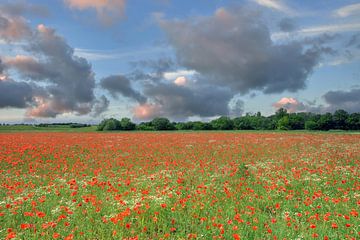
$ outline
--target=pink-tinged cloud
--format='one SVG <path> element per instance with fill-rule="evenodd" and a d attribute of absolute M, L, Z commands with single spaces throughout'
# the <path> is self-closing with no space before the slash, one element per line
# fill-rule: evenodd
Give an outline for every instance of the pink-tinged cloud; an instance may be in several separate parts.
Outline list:
<path fill-rule="evenodd" d="M 0 74 L 0 81 L 6 81 L 7 80 L 7 76 L 2 74 Z"/>
<path fill-rule="evenodd" d="M 179 76 L 181 77 L 177 77 L 174 81 L 175 84 L 179 86 L 185 86 L 187 83 L 187 78 L 183 76 Z"/>
<path fill-rule="evenodd" d="M 35 96 L 33 99 L 36 106 L 33 108 L 29 108 L 26 113 L 26 116 L 29 117 L 45 117 L 52 116 L 52 117 L 56 116 L 56 114 L 53 110 L 52 112 L 50 104 L 45 98 L 39 96 Z"/>
<path fill-rule="evenodd" d="M 126 4 L 126 0 L 64 0 L 65 2 L 70 8 L 80 10 L 93 9 L 96 11 L 98 19 L 104 24 L 107 25 L 113 24 L 115 20 L 122 17 L 124 14 Z"/>
<path fill-rule="evenodd" d="M 151 119 L 155 117 L 159 114 L 160 110 L 160 107 L 156 105 L 152 104 L 144 103 L 146 104 L 142 104 L 135 107 L 133 111 L 134 115 L 135 118 L 141 120 L 147 120 Z"/>
<path fill-rule="evenodd" d="M 305 108 L 304 104 L 300 102 L 296 99 L 291 97 L 283 97 L 277 102 L 273 104 L 273 108 L 274 107 L 277 109 L 283 108 L 287 110 L 290 113 L 292 113 L 305 110 Z"/>
<path fill-rule="evenodd" d="M 31 35 L 31 31 L 26 22 L 24 18 L 17 16 L 16 17 L 12 16 L 7 16 L 0 12 L 0 39 L 10 42 L 13 41 L 17 41 L 30 36 Z"/>
<path fill-rule="evenodd" d="M 33 58 L 29 56 L 21 55 L 16 55 L 15 57 L 7 58 L 4 59 L 5 64 L 9 66 L 9 65 L 12 66 L 21 67 L 21 68 L 28 65 L 33 65 L 37 64 L 37 61 Z"/>

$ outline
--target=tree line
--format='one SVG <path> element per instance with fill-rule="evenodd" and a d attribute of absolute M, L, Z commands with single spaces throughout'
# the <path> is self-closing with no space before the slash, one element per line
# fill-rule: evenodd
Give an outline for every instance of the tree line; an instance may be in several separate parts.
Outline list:
<path fill-rule="evenodd" d="M 288 113 L 286 109 L 280 108 L 276 113 L 268 117 L 264 116 L 259 112 L 255 114 L 248 113 L 244 116 L 232 118 L 226 116 L 222 116 L 209 122 L 196 121 L 180 122 L 172 122 L 168 119 L 163 117 L 157 117 L 150 121 L 137 124 L 133 123 L 129 118 L 123 118 L 120 120 L 114 119 L 116 118 L 105 119 L 98 125 L 97 129 L 98 131 L 121 130 L 128 131 L 135 130 L 148 131 L 171 130 L 305 130 L 360 130 L 360 113 L 349 113 L 342 109 L 338 110 L 333 113 L 318 114 L 306 112 L 294 113 Z"/>

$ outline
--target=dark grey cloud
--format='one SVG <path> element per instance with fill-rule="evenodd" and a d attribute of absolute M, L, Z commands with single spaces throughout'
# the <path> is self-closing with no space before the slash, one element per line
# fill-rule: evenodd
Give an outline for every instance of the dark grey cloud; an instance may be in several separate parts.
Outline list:
<path fill-rule="evenodd" d="M 158 108 L 157 110 L 159 115 L 175 118 L 194 116 L 207 117 L 219 115 L 228 115 L 229 111 L 228 104 L 233 95 L 229 89 L 225 88 L 207 86 L 201 85 L 195 86 L 191 88 L 189 87 L 179 86 L 172 83 L 163 82 L 155 84 L 148 84 L 144 86 L 144 93 Z"/>
<path fill-rule="evenodd" d="M 281 107 L 286 109 L 290 112 L 296 112 L 303 111 L 317 113 L 335 112 L 337 110 L 342 109 L 348 111 L 349 113 L 360 112 L 360 88 L 354 88 L 347 91 L 338 90 L 326 92 L 322 97 L 326 104 L 319 104 L 315 101 L 309 101 L 301 102 L 294 98 L 283 98 L 277 102 L 272 105 L 277 109 Z"/>
<path fill-rule="evenodd" d="M 100 114 L 104 112 L 108 109 L 110 102 L 103 94 L 101 97 L 96 100 L 94 105 L 93 106 L 92 113 L 91 115 L 95 117 L 100 115 Z"/>
<path fill-rule="evenodd" d="M 55 70 L 50 68 L 47 63 L 42 63 L 32 57 L 19 55 L 15 57 L 7 60 L 6 62 L 6 66 L 14 68 L 18 70 L 22 78 L 29 80 L 36 80 L 53 79 L 54 77 L 58 77 L 58 74 L 54 71 Z"/>
<path fill-rule="evenodd" d="M 338 109 L 343 109 L 351 113 L 356 112 L 360 112 L 360 88 L 355 88 L 357 89 L 352 89 L 348 91 L 340 91 L 342 90 L 334 91 L 330 91 L 323 95 L 323 97 L 327 104 L 329 105 L 327 109 L 330 113 Z"/>
<path fill-rule="evenodd" d="M 0 74 L 2 74 L 4 72 L 5 66 L 2 61 L 2 60 L 0 55 Z"/>
<path fill-rule="evenodd" d="M 346 45 L 348 47 L 354 47 L 360 49 L 360 33 L 355 33 L 357 34 L 352 35 L 350 39 Z"/>
<path fill-rule="evenodd" d="M 28 106 L 33 100 L 33 89 L 28 83 L 24 82 L 17 82 L 10 79 L 5 79 L 7 80 L 0 80 L 0 108 L 6 108 L 10 107 L 17 108 L 24 108 Z"/>
<path fill-rule="evenodd" d="M 163 58 L 155 61 L 153 60 L 140 61 L 131 63 L 135 70 L 127 76 L 131 79 L 141 84 L 142 94 L 148 98 L 146 102 L 140 104 L 135 110 L 135 117 L 141 119 L 151 119 L 158 116 L 163 116 L 178 120 L 183 120 L 190 116 L 209 117 L 220 115 L 229 115 L 231 110 L 228 104 L 233 95 L 233 91 L 226 87 L 214 86 L 196 81 L 188 81 L 184 86 L 180 86 L 175 83 L 176 76 L 173 80 L 165 79 L 165 72 L 176 72 L 178 65 L 171 58 Z M 116 89 L 112 85 L 110 89 Z M 240 105 L 238 104 L 238 111 Z"/>
<path fill-rule="evenodd" d="M 165 72 L 175 70 L 177 66 L 178 67 L 174 61 L 170 58 L 159 58 L 161 59 L 153 60 L 145 60 L 133 62 L 130 63 L 131 67 L 133 67 L 134 70 L 128 76 L 128 78 L 134 81 L 143 81 L 147 82 L 149 81 L 153 82 L 157 82 L 162 80 Z"/>
<path fill-rule="evenodd" d="M 34 15 L 36 16 L 45 17 L 49 16 L 49 12 L 47 8 L 41 5 L 32 4 L 24 0 L 13 0 L 9 1 L 3 0 L 1 5 L 0 7 L 0 11 L 3 12 L 7 13 L 8 15 L 17 16 L 28 14 Z"/>
<path fill-rule="evenodd" d="M 74 56 L 72 48 L 68 45 L 64 39 L 56 34 L 55 30 L 48 28 L 43 25 L 39 25 L 37 30 L 34 34 L 34 36 L 25 48 L 31 54 L 37 56 L 41 56 L 41 60 L 37 61 L 29 58 L 19 57 L 15 57 L 13 61 L 9 60 L 9 65 L 16 69 L 22 75 L 34 81 L 42 81 L 48 84 L 45 88 L 50 95 L 43 101 L 47 102 L 47 108 L 38 109 L 42 112 L 36 112 L 33 116 L 50 117 L 54 117 L 59 114 L 70 112 L 80 115 L 90 113 L 96 99 L 94 95 L 95 82 L 94 75 L 90 64 L 85 59 Z"/>
<path fill-rule="evenodd" d="M 114 75 L 101 79 L 100 83 L 101 87 L 107 90 L 112 96 L 116 98 L 120 95 L 130 98 L 137 101 L 137 102 L 142 103 L 146 102 L 146 98 L 132 87 L 130 80 L 125 76 L 121 75 Z"/>
<path fill-rule="evenodd" d="M 170 58 L 161 58 L 157 60 L 148 59 L 150 60 L 142 60 L 130 63 L 132 67 L 137 68 L 143 69 L 147 69 L 156 70 L 153 72 L 161 74 L 166 71 L 172 70 L 175 64 L 174 61 Z"/>
<path fill-rule="evenodd" d="M 297 29 L 295 28 L 297 28 L 295 23 L 293 19 L 287 18 L 283 18 L 283 20 L 282 18 L 278 24 L 278 28 L 279 27 L 281 31 L 286 32 L 291 32 L 295 30 Z"/>
<path fill-rule="evenodd" d="M 253 90 L 259 90 L 265 93 L 280 93 L 286 90 L 295 92 L 306 87 L 306 81 L 318 63 L 322 55 L 328 52 L 328 49 L 299 42 L 290 42 L 278 45 L 271 41 L 269 29 L 258 14 L 248 9 L 237 8 L 231 10 L 222 8 L 217 10 L 213 16 L 183 20 L 170 20 L 160 19 L 159 23 L 166 33 L 170 43 L 176 50 L 178 63 L 189 69 L 195 70 L 204 77 L 199 80 L 205 80 L 210 84 L 228 87 L 243 94 Z"/>
<path fill-rule="evenodd" d="M 15 70 L 20 78 L 28 81 L 26 83 L 19 81 L 3 84 L 0 95 L 8 95 L 3 91 L 19 84 L 19 89 L 27 92 L 22 99 L 26 99 L 26 104 L 13 104 L 13 106 L 27 108 L 27 117 L 55 117 L 60 114 L 67 113 L 72 113 L 79 115 L 99 113 L 101 109 L 106 109 L 109 103 L 103 99 L 96 99 L 94 92 L 95 88 L 95 84 L 94 73 L 89 62 L 85 59 L 74 55 L 74 49 L 67 43 L 65 39 L 58 35 L 55 30 L 42 25 L 38 25 L 36 30 L 31 28 L 22 14 L 30 13 L 39 15 L 43 13 L 42 9 L 30 4 L 18 5 L 22 2 L 12 2 L 0 6 L 0 39 L 10 42 L 15 41 L 20 41 L 24 51 L 23 55 L 19 55 L 12 57 L 8 57 L 2 61 L 6 70 Z M 1 106 L 9 105 L 5 99 L 0 99 L 5 102 Z M 12 73 L 12 71 L 7 71 L 6 74 Z M 37 90 L 35 91 L 30 91 L 31 88 Z"/>

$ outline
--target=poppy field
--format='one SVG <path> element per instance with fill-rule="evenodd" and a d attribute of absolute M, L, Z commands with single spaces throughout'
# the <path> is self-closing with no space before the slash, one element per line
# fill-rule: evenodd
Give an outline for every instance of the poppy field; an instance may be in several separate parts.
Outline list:
<path fill-rule="evenodd" d="M 360 239 L 360 134 L 321 134 L 270 132 L 246 133 L 226 132 L 136 133 L 0 133 L 0 239 Z"/>

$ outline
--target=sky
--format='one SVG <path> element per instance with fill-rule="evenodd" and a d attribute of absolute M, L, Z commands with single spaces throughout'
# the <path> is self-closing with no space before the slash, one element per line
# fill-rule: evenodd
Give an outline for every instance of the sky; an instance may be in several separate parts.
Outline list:
<path fill-rule="evenodd" d="M 352 0 L 145 0 L 0 0 L 0 123 L 24 123 L 69 122 L 97 123 L 103 119 L 128 117 L 136 122 L 147 121 L 157 117 L 166 117 L 174 121 L 202 120 L 207 121 L 220 116 L 235 117 L 260 111 L 264 115 L 270 115 L 282 107 L 291 112 L 308 112 L 323 113 L 343 109 L 351 113 L 360 111 L 360 2 Z"/>

